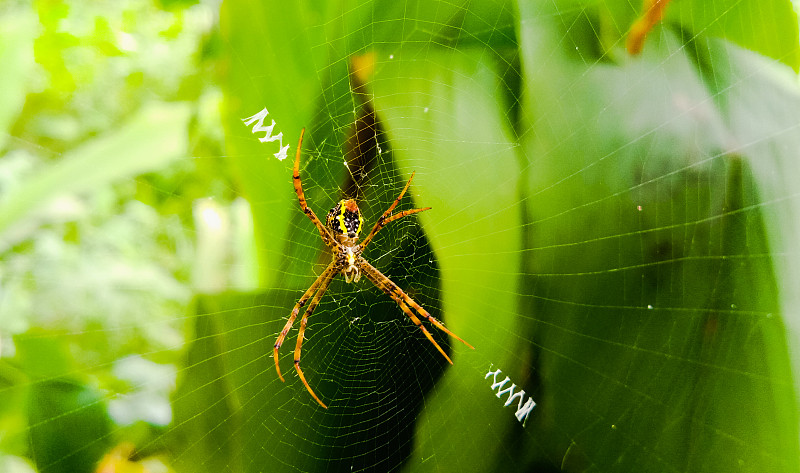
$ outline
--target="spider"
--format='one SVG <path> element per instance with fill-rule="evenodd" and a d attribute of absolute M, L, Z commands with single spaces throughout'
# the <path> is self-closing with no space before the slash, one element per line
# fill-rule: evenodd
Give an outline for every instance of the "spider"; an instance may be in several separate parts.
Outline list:
<path fill-rule="evenodd" d="M 420 317 L 426 319 L 434 326 L 452 336 L 472 349 L 474 347 L 453 333 L 412 299 L 396 284 L 361 256 L 364 249 L 380 230 L 389 223 L 409 215 L 430 209 L 430 207 L 407 210 L 390 215 L 408 189 L 414 174 L 388 209 L 380 216 L 370 232 L 361 243 L 357 243 L 362 226 L 363 218 L 354 199 L 341 199 L 328 213 L 324 226 L 307 204 L 301 184 L 299 169 L 302 142 L 305 129 L 303 127 L 300 134 L 293 171 L 293 183 L 302 210 L 314 224 L 319 232 L 323 243 L 332 250 L 332 260 L 322 273 L 301 297 L 292 309 L 290 317 L 278 337 L 274 346 L 274 357 L 276 370 L 281 381 L 285 382 L 279 367 L 279 350 L 298 315 L 301 308 L 311 300 L 301 319 L 294 356 L 294 366 L 299 376 L 310 394 L 324 408 L 328 408 L 314 392 L 308 383 L 300 367 L 301 348 L 308 319 L 318 304 L 332 280 L 339 273 L 343 274 L 347 283 L 358 282 L 362 274 L 376 286 L 392 298 L 415 325 L 419 327 L 427 338 L 445 358 L 449 363 L 453 364 L 450 358 L 433 338 L 429 332 L 410 308 L 414 309 Z"/>

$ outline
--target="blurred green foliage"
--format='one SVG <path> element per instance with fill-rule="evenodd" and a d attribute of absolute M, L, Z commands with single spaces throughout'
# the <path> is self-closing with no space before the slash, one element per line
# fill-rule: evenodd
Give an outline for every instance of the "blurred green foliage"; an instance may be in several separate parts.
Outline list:
<path fill-rule="evenodd" d="M 5 65 L 0 76 L 0 154 L 0 406 L 0 471 L 25 471 L 25 462 L 14 461 L 15 456 L 29 456 L 40 471 L 91 471 L 114 444 L 127 440 L 146 446 L 171 420 L 169 398 L 184 340 L 182 317 L 194 289 L 196 244 L 194 207 L 198 198 L 215 198 L 222 212 L 228 211 L 235 196 L 226 164 L 217 159 L 190 159 L 220 156 L 219 93 L 209 72 L 216 60 L 213 6 L 192 1 L 158 6 L 149 1 L 97 3 L 44 0 L 32 2 L 5 2 L 0 9 L 0 57 Z"/>

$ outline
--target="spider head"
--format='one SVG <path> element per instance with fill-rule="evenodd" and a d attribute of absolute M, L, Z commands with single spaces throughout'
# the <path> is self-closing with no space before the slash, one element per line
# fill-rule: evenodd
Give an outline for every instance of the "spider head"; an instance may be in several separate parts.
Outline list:
<path fill-rule="evenodd" d="M 345 200 L 340 200 L 330 211 L 327 216 L 327 228 L 341 241 L 345 241 L 349 240 L 354 241 L 358 238 L 362 224 L 362 215 L 354 199 L 347 199 Z"/>

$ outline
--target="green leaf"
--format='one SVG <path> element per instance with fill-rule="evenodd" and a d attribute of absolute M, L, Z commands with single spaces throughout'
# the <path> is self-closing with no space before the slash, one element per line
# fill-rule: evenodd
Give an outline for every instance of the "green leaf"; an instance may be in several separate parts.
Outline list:
<path fill-rule="evenodd" d="M 800 40 L 797 17 L 790 0 L 671 0 L 665 9 L 663 24 L 682 30 L 687 38 L 702 37 L 713 37 L 722 38 L 776 60 L 791 67 L 796 71 L 800 68 Z M 602 55 L 617 56 L 613 49 L 623 47 L 625 38 L 634 22 L 644 14 L 644 8 L 653 4 L 653 0 L 606 0 L 599 2 L 592 0 L 560 0 L 553 2 L 536 3 L 532 6 L 522 4 L 524 10 L 538 9 L 536 14 L 545 17 L 550 16 L 565 19 L 557 25 L 561 34 L 584 46 L 594 43 L 602 43 L 603 47 L 595 50 Z M 645 45 L 658 41 L 657 36 L 661 30 L 656 28 L 648 36 Z M 592 47 L 582 47 L 582 55 L 592 51 Z"/>
<path fill-rule="evenodd" d="M 644 465 L 661 464 L 663 468 L 693 471 L 794 471 L 798 468 L 797 411 L 788 356 L 786 324 L 791 327 L 797 310 L 781 301 L 785 279 L 779 272 L 787 250 L 775 244 L 788 229 L 770 214 L 797 215 L 794 191 L 771 176 L 799 173 L 796 162 L 783 151 L 797 147 L 796 127 L 799 122 L 796 86 L 779 88 L 777 78 L 788 74 L 715 39 L 690 48 L 665 31 L 641 57 L 622 64 L 582 66 L 569 51 L 556 49 L 549 22 L 522 12 L 522 33 L 525 121 L 532 130 L 521 143 L 530 162 L 528 190 L 531 220 L 526 255 L 531 272 L 523 279 L 524 313 L 536 314 L 524 330 L 533 345 L 533 363 L 543 388 L 532 429 L 536 431 L 520 448 L 544 450 L 544 458 L 559 459 L 561 468 L 581 469 L 590 464 L 599 469 L 639 470 Z"/>
<path fill-rule="evenodd" d="M 771 15 L 783 16 L 787 3 L 775 2 L 757 15 L 742 1 L 718 11 L 718 23 L 675 3 L 665 26 L 654 29 L 641 56 L 609 55 L 604 50 L 609 19 L 619 37 L 638 12 L 628 1 L 585 7 L 586 1 L 542 5 L 519 1 L 517 10 L 438 2 L 396 3 L 339 3 L 308 9 L 225 4 L 230 50 L 237 59 L 227 90 L 231 111 L 228 131 L 248 197 L 253 200 L 269 292 L 207 297 L 197 312 L 197 351 L 189 366 L 214 365 L 175 400 L 212 402 L 206 411 L 186 410 L 179 424 L 192 429 L 187 472 L 198 464 L 239 465 L 245 470 L 378 469 L 500 471 L 562 470 L 569 471 L 798 471 L 797 349 L 797 204 L 798 94 L 796 79 L 788 70 L 717 37 L 726 37 L 796 67 L 796 24 L 780 18 L 769 38 Z M 269 353 L 297 297 L 313 282 L 320 242 L 307 218 L 297 210 L 288 161 L 279 164 L 238 120 L 267 106 L 279 125 L 309 123 L 301 168 L 307 198 L 318 215 L 339 197 L 346 172 L 340 162 L 346 133 L 358 108 L 346 62 L 368 49 L 374 56 L 366 94 L 387 137 L 364 210 L 370 222 L 413 171 L 417 171 L 409 193 L 415 205 L 430 205 L 409 243 L 392 253 L 397 237 L 377 243 L 366 255 L 419 291 L 427 307 L 476 348 L 474 352 L 452 341 L 453 367 L 437 365 L 436 354 L 416 353 L 412 332 L 396 334 L 398 308 L 374 289 L 355 289 L 337 280 L 311 319 L 302 357 L 307 378 L 331 409 L 317 407 L 295 375 L 280 384 Z M 524 428 L 491 389 L 484 373 L 498 368 L 538 403 Z M 358 344 L 359 317 L 377 318 L 369 343 Z M 509 11 L 516 15 L 516 37 L 486 33 L 504 31 Z M 259 99 L 248 114 L 238 99 L 248 94 Z M 291 368 L 288 341 L 281 358 L 285 376 Z M 413 348 L 386 346 L 390 339 Z"/>
<path fill-rule="evenodd" d="M 475 353 L 456 342 L 454 362 L 427 403 L 416 434 L 419 439 L 411 458 L 428 458 L 435 455 L 439 462 L 470 465 L 479 470 L 501 447 L 491 442 L 491 433 L 483 428 L 491 419 L 495 403 L 490 395 L 459 403 L 463 392 L 479 392 L 485 389 L 485 380 L 473 373 L 496 364 L 507 367 L 516 355 L 512 349 L 500 357 L 492 355 L 490 345 L 515 346 L 514 328 L 517 297 L 513 290 L 519 275 L 521 205 L 518 192 L 519 168 L 511 126 L 503 113 L 504 97 L 490 93 L 502 87 L 497 64 L 486 59 L 481 49 L 467 49 L 454 52 L 443 50 L 429 52 L 425 61 L 417 61 L 413 54 L 396 53 L 393 62 L 382 67 L 375 77 L 373 94 L 376 112 L 383 118 L 398 165 L 409 175 L 414 166 L 424 167 L 425 172 L 416 174 L 414 182 L 419 201 L 433 208 L 420 216 L 441 266 L 443 309 L 449 329 L 477 347 Z M 456 426 L 461 435 L 485 444 L 486 449 L 464 450 L 458 443 L 438 442 L 444 431 Z M 485 313 L 493 313 L 491 330 L 484 331 Z M 422 471 L 436 468 L 436 462 L 415 464 Z"/>
<path fill-rule="evenodd" d="M 322 41 L 322 31 L 318 24 L 321 7 L 302 9 L 294 5 L 275 2 L 224 2 L 220 14 L 220 27 L 230 59 L 230 69 L 222 81 L 226 96 L 224 120 L 227 135 L 226 146 L 244 192 L 252 206 L 262 284 L 271 286 L 283 259 L 280 246 L 274 244 L 283 238 L 291 221 L 291 211 L 296 200 L 291 187 L 291 167 L 300 129 L 311 125 L 318 92 L 322 87 L 320 77 L 315 71 L 327 60 L 322 50 L 310 47 Z M 265 138 L 264 132 L 252 133 L 253 125 L 247 126 L 241 120 L 259 113 L 264 107 L 270 112 L 262 126 L 269 126 L 273 119 L 276 123 L 272 136 L 282 135 L 280 141 L 261 143 L 258 138 Z M 279 161 L 273 155 L 286 145 L 290 146 L 288 154 L 290 159 Z M 307 138 L 306 145 L 324 139 L 308 132 L 313 138 Z"/>
<path fill-rule="evenodd" d="M 348 78 L 351 57 L 371 53 L 374 46 L 397 44 L 415 49 L 426 41 L 460 44 L 492 44 L 501 49 L 514 46 L 512 8 L 506 0 L 472 5 L 453 5 L 442 2 L 418 2 L 414 5 L 348 2 L 307 5 L 303 8 L 272 2 L 225 2 L 221 14 L 221 29 L 231 56 L 230 71 L 224 79 L 227 102 L 225 125 L 229 138 L 226 143 L 244 191 L 253 207 L 263 286 L 274 286 L 278 268 L 285 270 L 286 258 L 277 242 L 305 217 L 295 211 L 296 199 L 291 186 L 291 159 L 277 161 L 273 156 L 279 149 L 278 142 L 259 143 L 264 132 L 253 134 L 241 121 L 266 107 L 270 112 L 263 125 L 276 121 L 272 136 L 283 133 L 282 145 L 290 145 L 289 158 L 293 158 L 300 128 L 307 127 L 301 166 L 307 198 L 318 206 L 317 213 L 330 209 L 336 197 L 324 190 L 337 185 L 347 177 L 347 171 L 342 165 L 333 173 L 312 164 L 315 159 L 341 161 L 346 147 L 345 138 L 355 121 L 358 102 L 353 96 Z M 366 22 L 374 22 L 382 26 L 353 35 L 345 32 L 361 28 Z M 456 27 L 470 26 L 470 35 L 453 36 Z M 312 240 L 301 237 L 297 245 L 311 244 Z M 390 61 L 388 52 L 378 60 Z M 320 189 L 308 185 L 315 182 L 324 187 Z M 413 33 L 406 38 L 402 32 L 406 29 Z M 317 113 L 322 103 L 326 112 Z"/>
<path fill-rule="evenodd" d="M 97 463 L 110 445 L 110 421 L 99 393 L 87 386 L 64 380 L 51 380 L 34 383 L 30 388 L 28 404 L 28 416 L 32 457 L 41 473 L 60 472 L 89 473 L 95 471 Z"/>
<path fill-rule="evenodd" d="M 175 426 L 170 433 L 170 442 L 176 446 L 174 464 L 176 471 L 224 470 L 226 466 L 235 471 L 240 470 L 231 466 L 241 464 L 240 442 L 241 408 L 238 402 L 239 396 L 227 380 L 228 372 L 236 369 L 227 364 L 223 354 L 225 350 L 223 331 L 217 314 L 227 299 L 199 298 L 193 301 L 199 315 L 192 329 L 194 341 L 187 351 L 185 366 L 172 399 Z"/>
<path fill-rule="evenodd" d="M 797 14 L 789 0 L 749 0 L 743 1 L 721 0 L 697 0 L 685 1 L 675 0 L 667 8 L 667 20 L 678 22 L 694 34 L 720 37 L 779 61 L 791 67 L 797 72 L 800 67 L 800 52 Z"/>

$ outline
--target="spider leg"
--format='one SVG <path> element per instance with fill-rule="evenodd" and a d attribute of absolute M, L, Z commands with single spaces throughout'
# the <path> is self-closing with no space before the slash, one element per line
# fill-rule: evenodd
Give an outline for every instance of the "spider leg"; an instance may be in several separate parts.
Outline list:
<path fill-rule="evenodd" d="M 447 360 L 452 366 L 453 363 L 450 358 L 433 338 L 429 331 L 424 327 L 418 317 L 415 316 L 406 303 L 401 300 L 397 299 L 393 297 L 393 298 L 406 315 L 411 319 L 413 323 L 421 329 L 424 334 L 428 339 Z"/>
<path fill-rule="evenodd" d="M 332 261 L 328 266 L 309 288 L 301 297 L 295 305 L 288 320 L 276 341 L 274 348 L 274 358 L 277 373 L 282 382 L 285 382 L 279 367 L 279 359 L 278 352 L 301 309 L 312 295 L 316 292 L 326 280 L 325 287 L 329 284 L 331 279 L 335 276 L 337 268 Z M 312 309 L 311 305 L 308 309 Z"/>
<path fill-rule="evenodd" d="M 397 220 L 408 215 L 424 211 L 430 209 L 430 207 L 407 210 L 394 215 L 389 216 L 404 195 L 409 187 L 415 173 L 412 173 L 411 177 L 401 192 L 391 205 L 379 218 L 368 235 L 361 244 L 361 248 L 364 248 L 381 229 L 390 222 Z"/>
<path fill-rule="evenodd" d="M 433 339 L 430 334 L 421 324 L 419 320 L 408 307 L 410 306 L 420 315 L 441 330 L 460 341 L 473 350 L 474 347 L 449 330 L 439 321 L 433 317 L 423 308 L 412 299 L 398 286 L 386 276 L 370 264 L 363 257 L 359 257 L 358 263 L 366 277 L 376 286 L 391 297 L 410 318 L 416 324 L 421 328 L 427 337 L 445 357 L 451 364 L 453 363 L 441 348 Z"/>
<path fill-rule="evenodd" d="M 295 368 L 308 391 L 312 396 L 322 407 L 327 409 L 327 407 L 314 392 L 308 383 L 300 367 L 300 354 L 308 319 L 326 291 L 336 272 L 334 271 L 332 275 L 320 282 L 319 286 L 316 293 L 304 314 L 301 321 L 297 339 L 297 342 L 294 354 L 294 362 Z M 331 268 L 338 269 L 332 263 Z"/>
<path fill-rule="evenodd" d="M 299 172 L 299 166 L 301 153 L 301 149 L 305 127 L 301 131 L 299 141 L 297 147 L 296 156 L 293 169 L 293 181 L 295 190 L 302 210 L 317 228 L 324 243 L 329 247 L 335 246 L 335 241 L 330 232 L 321 222 L 310 207 L 308 207 L 302 187 Z"/>

